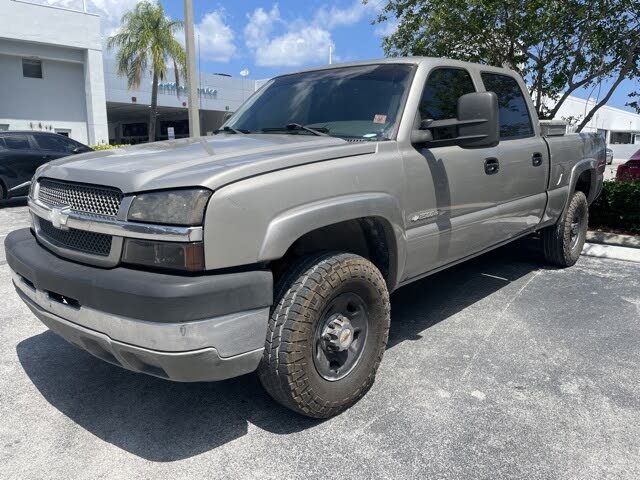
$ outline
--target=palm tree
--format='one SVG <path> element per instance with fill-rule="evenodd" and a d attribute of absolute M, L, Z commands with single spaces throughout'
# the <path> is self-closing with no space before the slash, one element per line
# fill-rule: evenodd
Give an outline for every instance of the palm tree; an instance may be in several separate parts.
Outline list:
<path fill-rule="evenodd" d="M 110 37 L 107 42 L 107 48 L 112 49 L 118 48 L 116 56 L 118 74 L 127 77 L 129 89 L 136 89 L 140 86 L 143 77 L 150 69 L 152 77 L 152 91 L 148 133 L 150 142 L 155 140 L 158 82 L 164 80 L 168 73 L 167 62 L 171 60 L 175 72 L 176 92 L 179 93 L 180 85 L 180 76 L 185 76 L 186 68 L 186 55 L 184 47 L 173 35 L 183 29 L 183 22 L 169 19 L 165 14 L 163 7 L 159 2 L 142 1 L 133 9 L 124 14 L 121 21 L 121 26 L 117 33 Z"/>

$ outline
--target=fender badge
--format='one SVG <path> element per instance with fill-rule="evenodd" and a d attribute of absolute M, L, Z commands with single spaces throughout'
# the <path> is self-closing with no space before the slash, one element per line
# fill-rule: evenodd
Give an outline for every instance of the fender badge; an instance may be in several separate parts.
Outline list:
<path fill-rule="evenodd" d="M 439 210 L 435 209 L 434 210 L 430 210 L 421 212 L 418 212 L 410 217 L 410 221 L 415 223 L 416 222 L 422 221 L 435 217 L 439 215 Z"/>

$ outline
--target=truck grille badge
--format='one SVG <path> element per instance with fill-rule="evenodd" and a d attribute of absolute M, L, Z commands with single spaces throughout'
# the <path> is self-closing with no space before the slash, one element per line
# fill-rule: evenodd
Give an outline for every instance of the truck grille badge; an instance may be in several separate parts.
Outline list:
<path fill-rule="evenodd" d="M 64 207 L 60 208 L 55 207 L 51 209 L 51 222 L 54 227 L 61 230 L 68 230 L 67 223 L 71 209 L 68 205 Z"/>

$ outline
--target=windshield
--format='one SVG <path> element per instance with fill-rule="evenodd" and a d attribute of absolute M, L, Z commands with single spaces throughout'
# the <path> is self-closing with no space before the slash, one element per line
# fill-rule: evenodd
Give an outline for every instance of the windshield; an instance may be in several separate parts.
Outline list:
<path fill-rule="evenodd" d="M 245 133 L 281 133 L 313 135 L 320 132 L 331 136 L 377 140 L 390 138 L 394 131 L 403 99 L 408 87 L 414 66 L 407 64 L 381 64 L 339 68 L 294 74 L 275 78 L 263 87 L 226 122 L 225 127 Z"/>

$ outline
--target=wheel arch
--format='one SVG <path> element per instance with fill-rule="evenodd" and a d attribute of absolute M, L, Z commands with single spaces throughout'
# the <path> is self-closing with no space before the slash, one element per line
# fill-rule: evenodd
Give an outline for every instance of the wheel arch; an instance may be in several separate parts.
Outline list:
<path fill-rule="evenodd" d="M 569 184 L 569 190 L 565 205 L 565 210 L 568 205 L 572 195 L 576 191 L 582 191 L 585 195 L 589 204 L 591 204 L 595 199 L 597 192 L 597 163 L 595 159 L 584 159 L 573 166 L 570 177 Z"/>
<path fill-rule="evenodd" d="M 297 256 L 321 249 L 350 251 L 368 258 L 382 271 L 390 291 L 398 285 L 401 267 L 404 263 L 406 241 L 403 228 L 401 211 L 397 200 L 389 194 L 381 193 L 365 193 L 360 194 L 327 199 L 297 207 L 282 213 L 274 218 L 269 224 L 259 251 L 258 261 L 272 263 L 277 269 L 280 264 L 288 262 Z"/>

